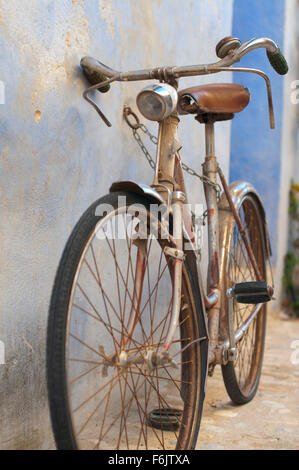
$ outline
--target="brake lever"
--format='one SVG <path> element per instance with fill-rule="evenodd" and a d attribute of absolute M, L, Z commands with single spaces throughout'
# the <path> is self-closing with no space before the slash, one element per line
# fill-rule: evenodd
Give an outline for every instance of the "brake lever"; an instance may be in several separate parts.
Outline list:
<path fill-rule="evenodd" d="M 269 115 L 270 127 L 271 129 L 275 129 L 274 109 L 273 104 L 271 84 L 269 77 L 262 71 L 257 69 L 250 68 L 232 67 L 210 67 L 210 70 L 208 67 L 208 72 L 226 71 L 233 72 L 245 72 L 252 73 L 256 74 L 260 76 L 265 80 L 267 92 L 268 104 Z"/>
<path fill-rule="evenodd" d="M 99 90 L 104 87 L 116 80 L 118 79 L 118 75 L 109 79 L 94 85 L 85 89 L 83 93 L 83 97 L 88 103 L 92 105 L 92 106 L 96 111 L 100 117 L 108 127 L 112 127 L 112 125 L 110 122 L 101 110 L 99 106 L 88 96 L 89 93 L 95 90 Z"/>

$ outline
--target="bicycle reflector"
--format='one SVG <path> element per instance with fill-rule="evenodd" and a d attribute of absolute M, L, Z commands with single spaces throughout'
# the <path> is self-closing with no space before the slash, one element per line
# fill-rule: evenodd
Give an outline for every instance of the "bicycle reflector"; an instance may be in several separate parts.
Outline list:
<path fill-rule="evenodd" d="M 149 85 L 140 92 L 139 93 L 136 100 L 138 108 L 140 112 L 146 119 L 154 121 L 161 121 L 167 117 L 176 109 L 178 98 L 177 92 L 174 87 L 168 84 L 162 83 Z"/>

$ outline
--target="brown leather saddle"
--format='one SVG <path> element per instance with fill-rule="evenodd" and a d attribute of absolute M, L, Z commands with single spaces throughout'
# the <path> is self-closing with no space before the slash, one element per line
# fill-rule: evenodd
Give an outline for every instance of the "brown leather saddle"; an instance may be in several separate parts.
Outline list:
<path fill-rule="evenodd" d="M 207 85 L 197 86 L 181 90 L 178 94 L 178 112 L 180 115 L 193 114 L 197 114 L 196 119 L 204 123 L 231 119 L 234 117 L 234 113 L 240 112 L 246 108 L 250 100 L 250 92 L 246 87 L 235 84 L 209 84 Z"/>

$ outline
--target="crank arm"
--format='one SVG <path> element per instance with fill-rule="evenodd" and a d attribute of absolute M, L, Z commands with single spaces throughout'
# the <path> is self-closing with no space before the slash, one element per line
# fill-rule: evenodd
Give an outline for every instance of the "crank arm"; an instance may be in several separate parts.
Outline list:
<path fill-rule="evenodd" d="M 274 291 L 272 287 L 263 282 L 242 282 L 244 283 L 239 283 L 227 290 L 228 304 L 228 340 L 225 341 L 222 346 L 222 357 L 225 362 L 234 361 L 237 355 L 236 344 L 241 341 L 241 340 L 260 310 L 263 304 L 272 300 Z M 235 333 L 234 328 L 234 307 L 233 309 L 234 298 L 236 302 L 243 304 L 250 304 L 255 305 L 255 307 L 248 317 Z"/>
<path fill-rule="evenodd" d="M 257 304 L 255 308 L 249 316 L 247 320 L 239 327 L 237 331 L 233 332 L 233 338 L 234 339 L 230 338 L 232 332 L 229 332 L 229 337 L 221 346 L 217 353 L 216 358 L 217 363 L 225 364 L 229 361 L 234 361 L 236 358 L 236 346 L 242 339 L 244 335 L 259 312 L 263 304 Z M 229 304 L 231 301 L 229 299 Z"/>

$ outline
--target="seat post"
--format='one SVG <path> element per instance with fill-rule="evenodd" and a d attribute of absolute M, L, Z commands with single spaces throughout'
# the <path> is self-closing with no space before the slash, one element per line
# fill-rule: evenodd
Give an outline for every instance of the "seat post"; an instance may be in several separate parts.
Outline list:
<path fill-rule="evenodd" d="M 207 289 L 208 294 L 212 293 L 217 295 L 218 299 L 215 305 L 209 310 L 208 317 L 210 344 L 212 349 L 216 347 L 218 343 L 219 327 L 220 298 L 219 289 L 219 262 L 218 258 L 219 250 L 219 228 L 217 195 L 214 187 L 204 182 L 204 189 L 207 207 L 208 227 L 208 245 L 209 259 L 208 266 Z M 209 179 L 212 183 L 217 183 L 217 175 L 218 165 L 215 153 L 214 126 L 214 121 L 210 115 L 210 119 L 205 124 L 206 157 L 203 166 L 203 175 Z"/>
<path fill-rule="evenodd" d="M 218 261 L 215 257 L 215 253 L 218 253 L 218 206 L 217 195 L 214 187 L 209 184 L 204 184 L 204 188 L 208 212 L 208 227 L 209 249 L 209 256 L 208 285 L 209 289 L 218 287 L 219 276 L 218 265 Z M 203 164 L 203 175 L 208 178 L 211 182 L 216 184 L 217 182 L 218 163 L 215 155 L 214 124 L 213 120 L 211 118 L 205 125 L 206 154 L 204 163 Z"/>
<path fill-rule="evenodd" d="M 215 156 L 215 147 L 214 128 L 214 122 L 209 122 L 205 124 L 205 139 L 206 153 L 206 157 Z"/>
<path fill-rule="evenodd" d="M 205 128 L 206 146 L 206 157 L 210 157 L 215 156 L 215 146 L 214 127 L 214 122 L 209 122 L 205 124 Z"/>
<path fill-rule="evenodd" d="M 217 183 L 217 170 L 218 164 L 217 159 L 215 155 L 215 147 L 214 124 L 214 119 L 209 119 L 205 124 L 205 160 L 203 164 L 203 171 L 204 175 L 208 177 L 213 183 Z"/>

